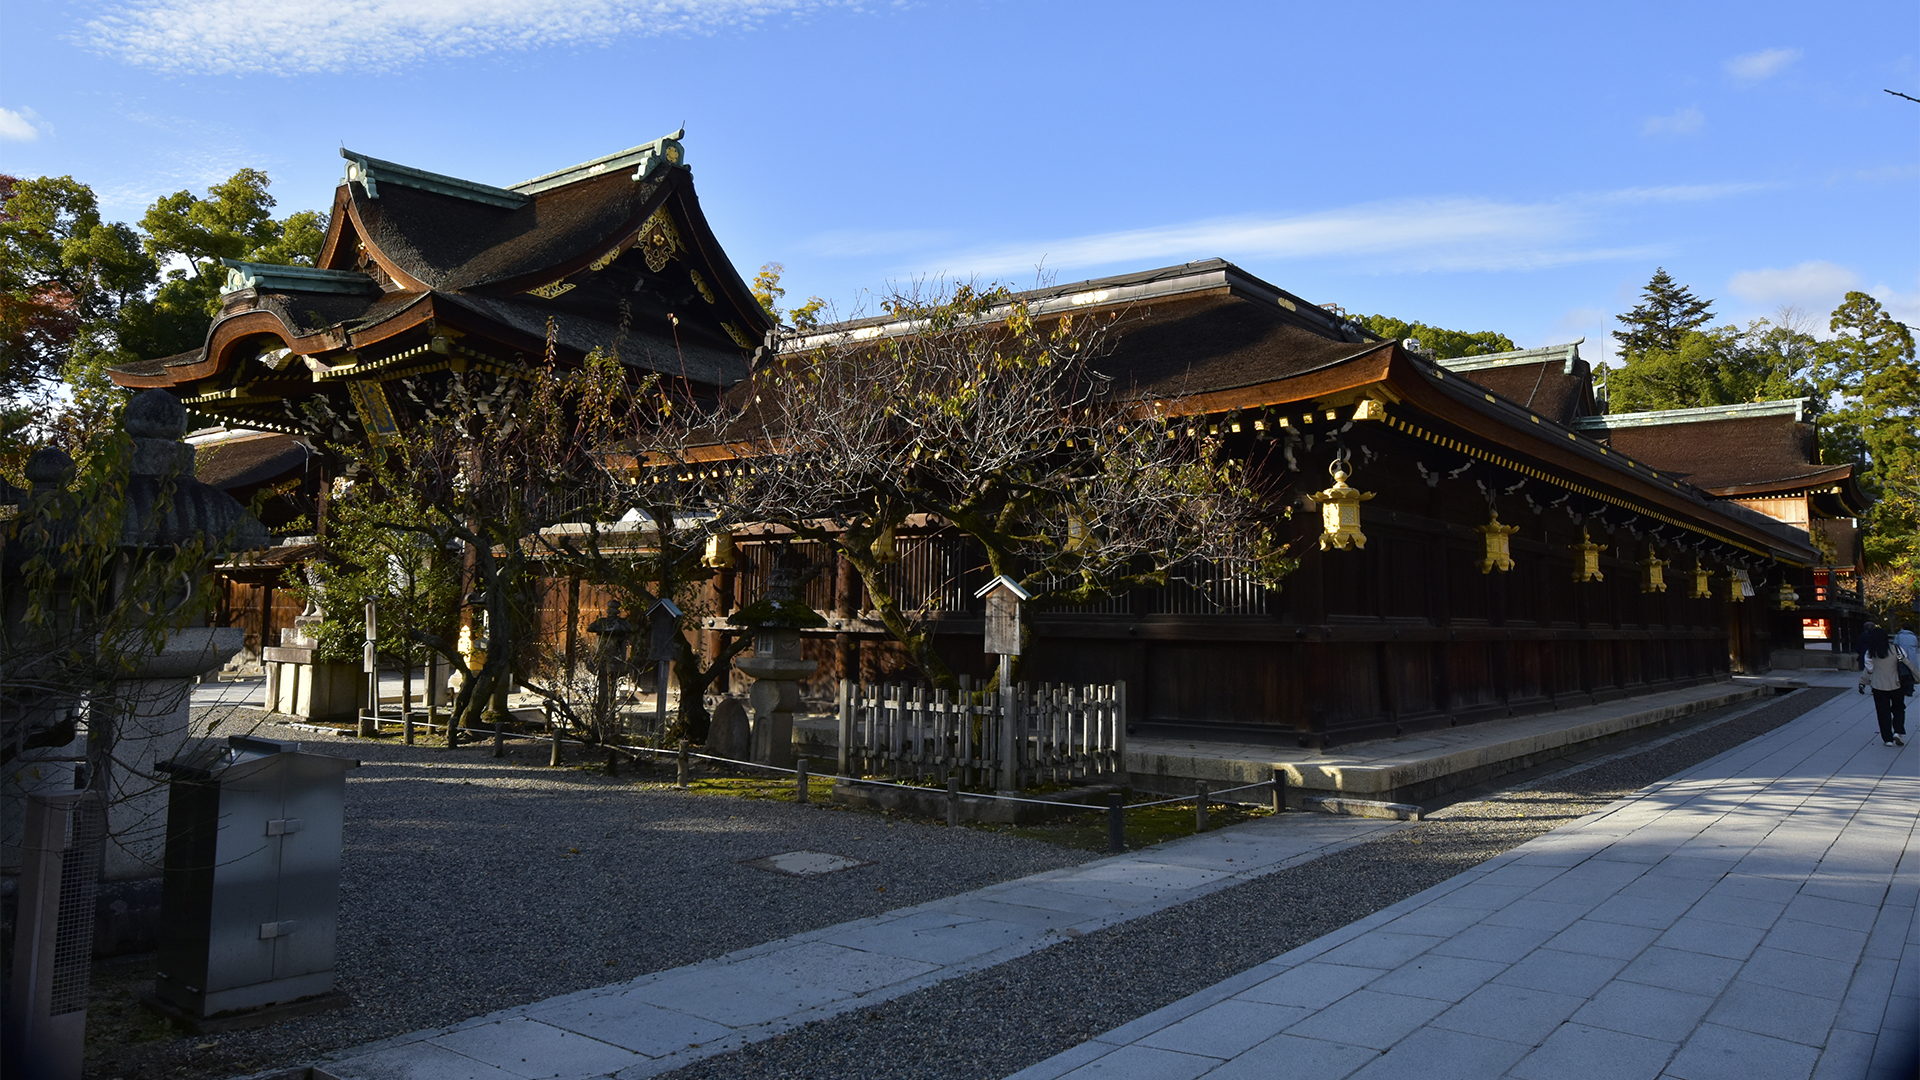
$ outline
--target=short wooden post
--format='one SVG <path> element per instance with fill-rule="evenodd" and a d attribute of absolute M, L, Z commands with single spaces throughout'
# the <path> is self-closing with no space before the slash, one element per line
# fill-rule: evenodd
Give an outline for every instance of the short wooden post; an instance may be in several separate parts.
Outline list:
<path fill-rule="evenodd" d="M 1198 781 L 1196 787 L 1195 832 L 1198 833 L 1206 831 L 1208 819 L 1209 784 L 1205 781 Z"/>
<path fill-rule="evenodd" d="M 1112 853 L 1125 852 L 1123 795 L 1115 791 L 1108 796 L 1108 850 Z"/>
<path fill-rule="evenodd" d="M 947 801 L 946 805 L 947 823 L 948 827 L 956 827 L 960 822 L 960 805 L 959 782 L 957 773 L 949 772 L 947 783 Z"/>
<path fill-rule="evenodd" d="M 551 702 L 544 702 L 543 711 L 549 729 L 551 742 L 549 767 L 556 767 L 562 765 L 562 753 L 560 728 L 554 715 Z"/>
<path fill-rule="evenodd" d="M 1287 808 L 1287 778 L 1284 770 L 1277 767 L 1272 769 L 1271 793 L 1273 813 L 1283 813 Z"/>
<path fill-rule="evenodd" d="M 504 744 L 504 713 L 496 711 L 493 715 L 493 748 L 492 757 L 497 758 L 505 757 Z"/>
<path fill-rule="evenodd" d="M 679 741 L 678 756 L 678 787 L 684 791 L 690 788 L 690 758 L 688 741 L 682 737 Z"/>
<path fill-rule="evenodd" d="M 415 745 L 415 722 L 410 708 L 403 715 L 403 732 L 404 744 L 410 746 Z"/>
<path fill-rule="evenodd" d="M 809 763 L 807 758 L 801 756 L 796 763 L 796 802 L 805 806 L 809 800 L 809 778 L 808 771 Z"/>

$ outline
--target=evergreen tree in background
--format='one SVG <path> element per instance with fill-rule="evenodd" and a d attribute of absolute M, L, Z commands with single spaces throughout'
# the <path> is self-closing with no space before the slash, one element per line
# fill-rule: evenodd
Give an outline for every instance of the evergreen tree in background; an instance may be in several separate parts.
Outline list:
<path fill-rule="evenodd" d="M 1689 288 L 1677 284 L 1663 268 L 1657 268 L 1648 285 L 1644 287 L 1642 302 L 1618 319 L 1626 328 L 1613 332 L 1624 359 L 1656 350 L 1670 352 L 1679 349 L 1687 333 L 1705 328 L 1712 320 L 1711 301 L 1695 297 Z"/>

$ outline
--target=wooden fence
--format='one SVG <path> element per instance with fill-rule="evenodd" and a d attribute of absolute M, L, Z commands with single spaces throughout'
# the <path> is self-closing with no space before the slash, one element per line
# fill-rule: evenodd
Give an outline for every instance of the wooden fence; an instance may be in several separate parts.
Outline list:
<path fill-rule="evenodd" d="M 955 774 L 963 787 L 1024 787 L 1035 784 L 1084 782 L 1125 773 L 1125 684 L 1074 686 L 1050 683 L 1018 684 L 1013 695 L 974 691 L 964 675 L 959 693 L 896 685 L 878 685 L 840 681 L 838 771 L 845 776 L 885 776 L 897 780 L 944 779 Z M 1011 698 L 1013 723 L 1005 723 L 1005 709 Z"/>

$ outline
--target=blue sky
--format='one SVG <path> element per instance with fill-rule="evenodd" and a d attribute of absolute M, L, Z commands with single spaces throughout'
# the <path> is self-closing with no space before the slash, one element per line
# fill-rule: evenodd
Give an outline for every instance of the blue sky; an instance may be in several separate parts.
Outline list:
<path fill-rule="evenodd" d="M 72 175 L 94 186 L 109 217 L 134 220 L 155 197 L 258 166 L 274 177 L 280 212 L 327 206 L 342 170 L 338 146 L 480 181 L 508 184 L 687 127 L 686 148 L 709 219 L 743 274 L 772 259 L 786 264 L 790 302 L 817 293 L 852 314 L 863 292 L 924 275 L 978 275 L 1030 286 L 1039 267 L 1065 281 L 1220 255 L 1310 300 L 1469 330 L 1498 329 L 1531 346 L 1587 337 L 1591 357 L 1657 265 L 1715 302 L 1720 317 L 1743 322 L 1794 303 L 1823 321 L 1848 287 L 1869 290 L 1909 323 L 1920 324 L 1920 106 L 1882 92 L 1920 93 L 1920 6 L 1894 2 L 1805 4 L 1074 3 L 929 0 L 891 5 L 776 0 L 130 0 L 45 5 L 12 0 L 0 25 L 0 171 Z"/>

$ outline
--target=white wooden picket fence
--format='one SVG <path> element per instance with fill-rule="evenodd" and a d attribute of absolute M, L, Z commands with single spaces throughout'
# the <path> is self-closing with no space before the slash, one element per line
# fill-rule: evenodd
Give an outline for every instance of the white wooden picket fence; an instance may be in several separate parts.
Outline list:
<path fill-rule="evenodd" d="M 897 780 L 943 780 L 955 775 L 962 787 L 1018 788 L 1047 783 L 1073 783 L 1110 777 L 1125 772 L 1125 685 L 1018 684 L 1012 694 L 974 692 L 966 678 L 957 694 L 918 686 L 880 685 L 840 681 L 838 773 L 845 776 L 883 776 Z M 1012 724 L 1007 723 L 1006 706 L 1012 704 Z"/>

